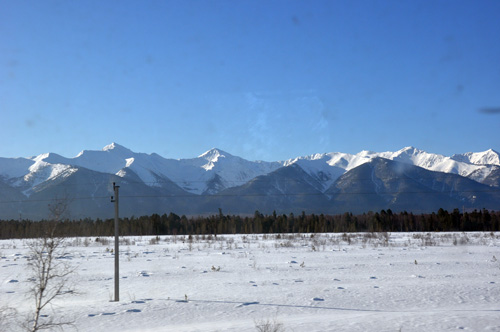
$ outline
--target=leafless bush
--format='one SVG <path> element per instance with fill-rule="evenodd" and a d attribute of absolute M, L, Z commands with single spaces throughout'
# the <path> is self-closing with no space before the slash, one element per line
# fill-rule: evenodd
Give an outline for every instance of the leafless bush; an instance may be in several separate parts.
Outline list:
<path fill-rule="evenodd" d="M 349 245 L 351 245 L 353 241 L 353 236 L 350 232 L 349 234 L 347 233 L 343 233 L 342 236 L 342 241 L 346 242 Z"/>
<path fill-rule="evenodd" d="M 467 234 L 464 233 L 459 237 L 456 235 L 453 236 L 453 243 L 455 246 L 458 245 L 464 245 L 468 244 L 470 240 L 467 235 Z"/>
<path fill-rule="evenodd" d="M 157 245 L 159 243 L 160 239 L 160 237 L 158 236 L 155 237 L 150 239 L 149 242 L 150 245 Z"/>
<path fill-rule="evenodd" d="M 26 329 L 33 332 L 45 329 L 62 328 L 62 326 L 72 324 L 72 321 L 66 320 L 57 320 L 42 313 L 55 299 L 69 294 L 73 294 L 74 290 L 69 286 L 69 275 L 74 272 L 74 268 L 71 267 L 65 257 L 65 246 L 64 239 L 53 235 L 53 233 L 49 236 L 34 240 L 29 243 L 30 257 L 29 264 L 31 271 L 29 281 L 31 285 L 29 293 L 35 302 L 35 310 L 28 321 L 28 325 Z"/>
<path fill-rule="evenodd" d="M 290 240 L 288 240 L 288 241 L 280 243 L 281 246 L 284 247 L 291 248 L 295 247 L 294 243 Z"/>
<path fill-rule="evenodd" d="M 378 237 L 378 241 L 379 239 L 381 245 L 385 247 L 389 246 L 389 242 L 390 236 L 388 232 L 380 232 Z"/>
<path fill-rule="evenodd" d="M 369 239 L 367 240 L 372 239 L 378 238 L 377 237 L 377 236 L 375 232 L 368 232 L 364 233 L 364 238 Z"/>
<path fill-rule="evenodd" d="M 13 328 L 12 323 L 14 320 L 17 314 L 16 310 L 12 308 L 5 306 L 1 307 L 0 308 L 0 331 L 11 331 Z"/>
<path fill-rule="evenodd" d="M 72 325 L 73 321 L 65 319 L 57 319 L 52 315 L 41 314 L 54 305 L 54 300 L 63 296 L 76 293 L 69 283 L 69 276 L 74 272 L 74 268 L 69 264 L 66 250 L 66 244 L 64 238 L 57 235 L 57 228 L 58 224 L 62 219 L 66 211 L 68 200 L 62 200 L 56 200 L 53 204 L 49 205 L 49 210 L 53 219 L 46 232 L 42 237 L 28 242 L 29 254 L 28 264 L 30 271 L 28 281 L 31 285 L 29 293 L 30 297 L 35 301 L 35 310 L 29 317 L 24 326 L 27 331 L 33 332 L 46 329 L 58 329 L 63 330 L 63 326 Z"/>
<path fill-rule="evenodd" d="M 130 238 L 125 237 L 121 237 L 123 238 L 119 239 L 119 244 L 124 245 L 131 245 L 131 241 Z"/>
<path fill-rule="evenodd" d="M 97 237 L 95 240 L 96 243 L 99 243 L 104 246 L 108 246 L 110 244 L 110 240 L 107 238 L 101 238 Z"/>
<path fill-rule="evenodd" d="M 413 234 L 413 238 L 421 240 L 421 245 L 424 246 L 434 246 L 436 245 L 436 241 L 433 237 L 431 233 L 424 233 L 426 234 L 420 233 L 415 233 L 417 234 Z"/>
<path fill-rule="evenodd" d="M 275 319 L 271 320 L 267 319 L 268 320 L 264 320 L 255 322 L 255 326 L 258 332 L 283 332 L 286 330 L 285 329 L 282 323 L 276 321 L 278 320 Z"/>

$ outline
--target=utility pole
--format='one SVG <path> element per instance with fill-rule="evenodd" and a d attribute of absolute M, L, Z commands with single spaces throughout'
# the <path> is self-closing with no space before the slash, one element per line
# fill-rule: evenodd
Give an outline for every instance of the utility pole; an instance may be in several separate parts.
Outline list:
<path fill-rule="evenodd" d="M 114 301 L 117 302 L 119 301 L 119 219 L 118 215 L 119 207 L 119 187 L 113 181 L 114 196 L 111 196 L 111 202 L 114 202 L 115 215 L 114 219 L 115 237 L 115 244 L 114 253 L 115 257 L 114 276 L 115 283 L 114 284 Z"/>

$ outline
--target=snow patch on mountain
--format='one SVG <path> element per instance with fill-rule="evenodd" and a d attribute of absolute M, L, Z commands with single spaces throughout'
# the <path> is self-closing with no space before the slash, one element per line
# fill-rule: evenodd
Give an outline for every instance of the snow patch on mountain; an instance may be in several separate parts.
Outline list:
<path fill-rule="evenodd" d="M 24 186 L 28 187 L 22 191 L 25 196 L 30 196 L 34 188 L 44 182 L 54 180 L 57 178 L 61 177 L 65 178 L 76 172 L 78 169 L 68 165 L 58 164 L 50 164 L 40 160 L 30 167 L 30 172 L 23 177 L 23 181 L 18 181 L 14 184 L 20 187 Z"/>
<path fill-rule="evenodd" d="M 469 177 L 469 178 L 478 182 L 481 182 L 485 180 L 493 171 L 497 170 L 500 166 L 494 165 L 486 165 L 484 166 L 479 168 L 467 176 Z"/>
<path fill-rule="evenodd" d="M 124 159 L 126 160 L 126 164 L 125 167 L 130 167 L 135 160 L 134 158 L 126 158 L 128 159 Z"/>
<path fill-rule="evenodd" d="M 208 171 L 214 169 L 215 165 L 219 160 L 219 158 L 226 158 L 226 154 L 227 155 L 231 158 L 233 156 L 223 151 L 214 148 L 204 153 L 197 158 L 202 159 L 203 159 L 207 161 L 207 163 L 201 167 Z"/>
<path fill-rule="evenodd" d="M 295 158 L 287 160 L 282 164 L 286 167 L 293 165 L 298 165 L 307 173 L 323 185 L 321 189 L 325 190 L 333 184 L 338 177 L 345 173 L 345 168 L 336 164 L 335 160 L 340 154 L 334 153 L 330 154 L 324 153 L 326 154 L 315 154 L 308 156 Z"/>

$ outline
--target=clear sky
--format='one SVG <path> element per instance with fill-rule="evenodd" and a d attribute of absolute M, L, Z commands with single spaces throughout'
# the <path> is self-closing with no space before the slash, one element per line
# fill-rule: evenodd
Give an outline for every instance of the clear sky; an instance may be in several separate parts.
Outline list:
<path fill-rule="evenodd" d="M 448 155 L 492 148 L 500 152 L 500 1 L 470 0 L 361 1 L 357 0 L 298 1 L 292 0 L 223 0 L 129 1 L 125 0 L 27 1 L 0 1 L 0 157 L 19 157 L 54 152 L 71 158 L 82 150 L 97 150 L 114 141 L 137 152 L 156 153 L 168 158 L 192 158 L 213 147 L 250 160 L 280 160 L 321 152 L 395 151 L 410 145 L 430 152 Z"/>

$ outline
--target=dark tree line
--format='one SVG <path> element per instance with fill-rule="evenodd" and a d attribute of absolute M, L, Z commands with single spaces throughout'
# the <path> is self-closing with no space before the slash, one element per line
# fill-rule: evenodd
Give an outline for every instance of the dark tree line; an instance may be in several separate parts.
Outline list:
<path fill-rule="evenodd" d="M 120 235 L 125 236 L 133 235 L 137 236 L 148 235 L 200 235 L 270 233 L 314 233 L 337 232 L 417 232 L 440 231 L 500 231 L 500 212 L 484 210 L 478 210 L 463 213 L 456 209 L 451 212 L 441 209 L 437 213 L 423 214 L 415 214 L 407 212 L 394 213 L 390 210 L 377 212 L 370 212 L 359 215 L 345 213 L 341 215 L 305 214 L 296 215 L 292 214 L 278 214 L 264 215 L 257 211 L 251 216 L 225 215 L 219 209 L 219 214 L 206 217 L 193 217 L 179 216 L 173 213 L 160 215 L 156 214 L 148 216 L 125 218 L 120 218 Z M 82 236 L 87 237 L 114 236 L 114 219 L 104 220 L 82 219 L 57 221 L 57 231 L 60 236 L 75 237 Z M 20 220 L 2 220 L 0 224 L 0 239 L 21 238 L 33 238 L 42 236 L 54 221 L 44 220 L 40 221 Z"/>

